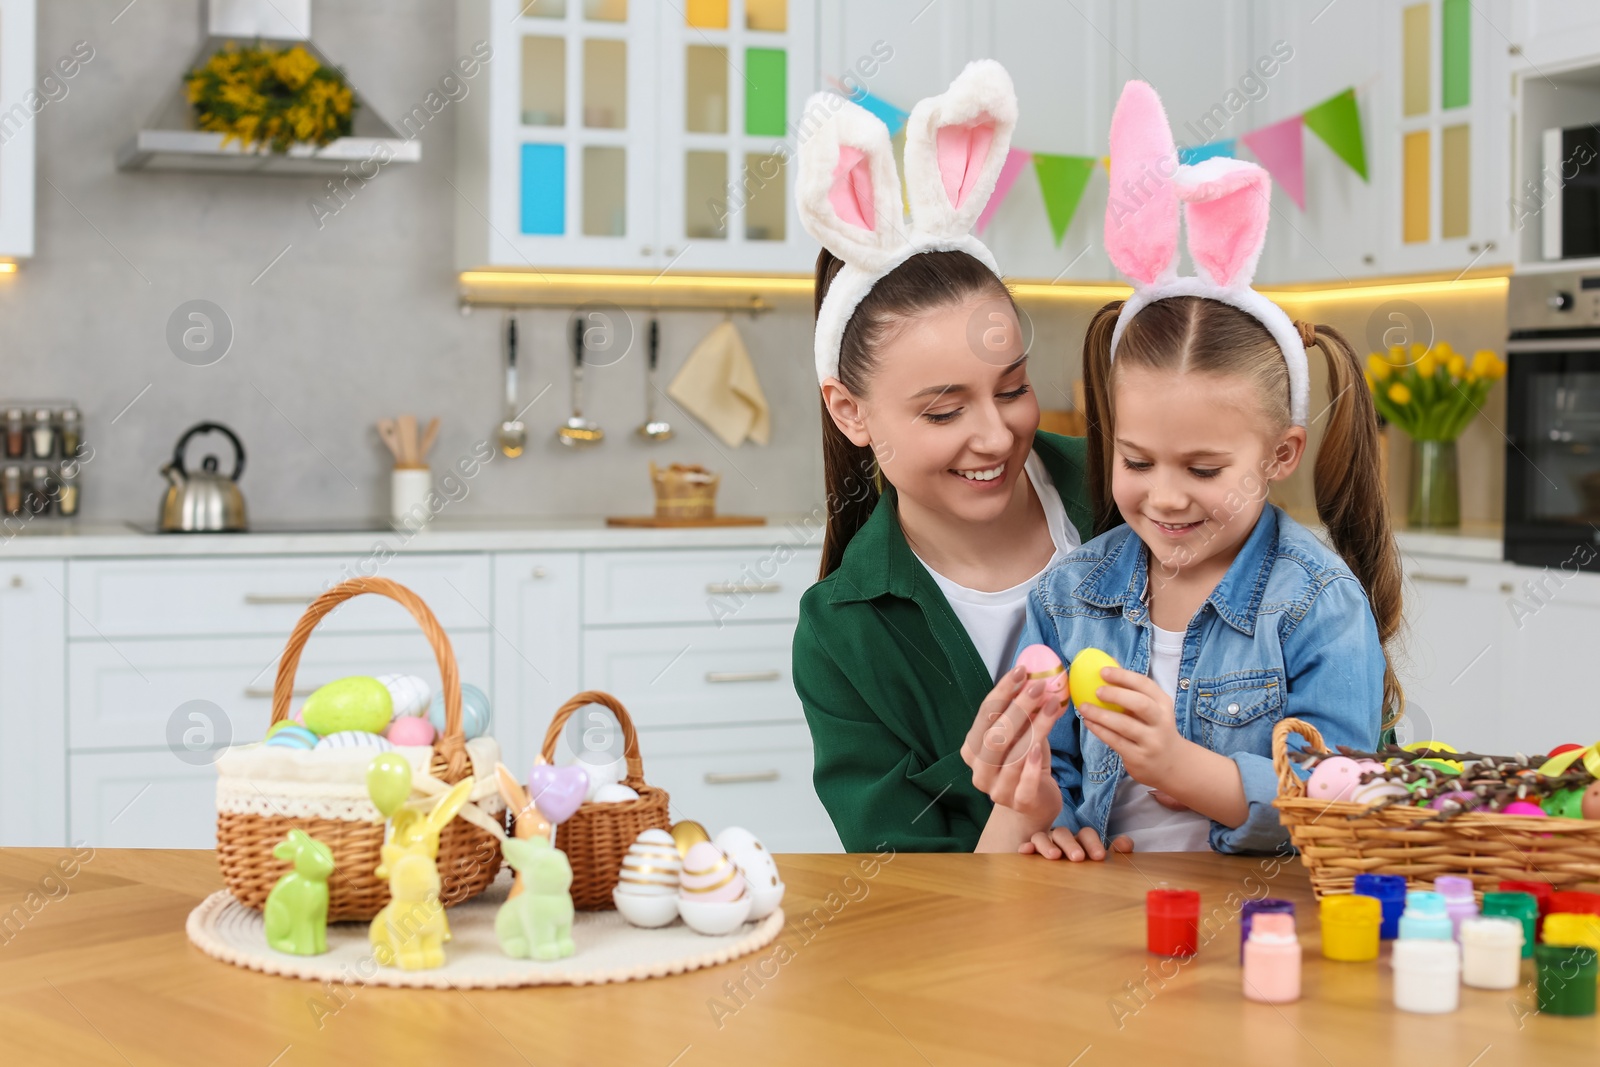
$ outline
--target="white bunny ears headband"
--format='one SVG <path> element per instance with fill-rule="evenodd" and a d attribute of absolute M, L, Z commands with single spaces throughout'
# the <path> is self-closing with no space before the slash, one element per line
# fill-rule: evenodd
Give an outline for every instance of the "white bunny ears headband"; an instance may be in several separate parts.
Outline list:
<path fill-rule="evenodd" d="M 1110 130 L 1110 188 L 1105 221 L 1105 246 L 1112 263 L 1134 283 L 1134 293 L 1121 309 L 1111 342 L 1112 359 L 1128 322 L 1145 306 L 1167 297 L 1200 296 L 1228 304 L 1261 321 L 1281 349 L 1288 368 L 1291 423 L 1306 425 L 1309 399 L 1309 376 L 1305 346 L 1291 318 L 1277 305 L 1249 286 L 1264 243 L 1269 214 L 1270 175 L 1262 168 L 1246 161 L 1216 156 L 1192 165 L 1180 165 L 1165 111 L 1155 90 L 1144 81 L 1128 81 L 1113 114 Z M 1188 248 L 1198 276 L 1177 276 L 1180 201 L 1186 223 Z"/>
<path fill-rule="evenodd" d="M 799 147 L 795 198 L 804 229 L 844 263 L 830 284 L 817 317 L 814 349 L 818 382 L 837 376 L 842 338 L 851 315 L 877 282 L 916 253 L 963 250 L 1000 275 L 992 253 L 970 231 L 989 200 L 1007 155 L 1017 115 L 1016 94 L 1008 72 L 994 60 L 969 63 L 944 94 L 920 101 L 911 113 L 906 130 L 904 167 L 911 218 L 909 230 L 903 219 L 901 189 L 886 125 L 870 112 L 833 94 L 817 93 L 807 102 L 805 124 L 816 126 Z"/>

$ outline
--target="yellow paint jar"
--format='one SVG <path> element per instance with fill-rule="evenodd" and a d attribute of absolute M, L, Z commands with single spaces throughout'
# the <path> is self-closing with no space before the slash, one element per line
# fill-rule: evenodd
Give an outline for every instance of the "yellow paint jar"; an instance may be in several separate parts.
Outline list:
<path fill-rule="evenodd" d="M 1375 960 L 1379 954 L 1382 906 L 1376 898 L 1362 895 L 1346 894 L 1325 897 L 1320 904 L 1323 956 L 1329 960 L 1356 962 Z"/>

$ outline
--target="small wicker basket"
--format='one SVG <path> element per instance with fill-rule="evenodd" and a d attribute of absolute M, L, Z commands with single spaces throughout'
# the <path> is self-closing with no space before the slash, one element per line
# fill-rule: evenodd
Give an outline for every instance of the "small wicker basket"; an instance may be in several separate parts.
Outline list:
<path fill-rule="evenodd" d="M 219 790 L 217 853 L 226 886 L 243 905 L 260 910 L 278 879 L 291 865 L 274 857 L 273 850 L 290 829 L 299 828 L 331 849 L 336 867 L 329 881 L 329 920 L 371 920 L 389 900 L 388 882 L 375 876 L 387 825 L 373 808 L 369 818 L 324 818 L 225 810 Z M 446 729 L 435 741 L 430 773 L 447 783 L 456 783 L 472 772 L 461 723 L 461 702 L 457 663 L 448 639 L 430 609 L 415 593 L 387 578 L 353 578 L 331 588 L 310 604 L 289 637 L 275 680 L 271 723 L 288 718 L 291 692 L 300 656 L 316 624 L 337 605 L 364 592 L 386 596 L 400 603 L 414 616 L 435 652 L 445 696 Z M 458 817 L 441 832 L 437 863 L 442 882 L 441 901 L 448 907 L 478 895 L 493 881 L 502 860 L 498 840 L 484 830 Z M 287 789 L 299 799 L 316 801 L 317 786 L 299 782 L 287 784 L 264 781 L 255 784 L 261 795 L 274 796 Z M 330 798 L 349 806 L 349 788 L 329 787 Z"/>
<path fill-rule="evenodd" d="M 585 691 L 574 696 L 558 709 L 548 729 L 542 750 L 545 761 L 554 763 L 561 730 L 575 712 L 593 703 L 611 709 L 622 730 L 627 767 L 625 783 L 639 793 L 639 799 L 606 803 L 586 802 L 557 829 L 556 845 L 567 855 L 573 874 L 570 891 L 574 906 L 582 910 L 605 910 L 614 908 L 612 895 L 624 856 L 641 831 L 653 828 L 670 829 L 669 802 L 667 791 L 645 784 L 636 731 L 625 707 L 614 697 L 602 691 Z"/>
<path fill-rule="evenodd" d="M 1316 897 L 1352 892 L 1356 874 L 1402 875 L 1413 885 L 1447 875 L 1470 877 L 1478 891 L 1495 890 L 1501 880 L 1538 881 L 1560 888 L 1600 880 L 1600 821 L 1473 812 L 1438 821 L 1430 809 L 1395 805 L 1368 815 L 1369 805 L 1352 802 L 1331 802 L 1306 796 L 1306 785 L 1287 755 L 1290 734 L 1302 736 L 1312 752 L 1327 751 L 1319 730 L 1301 720 L 1288 718 L 1274 726 L 1273 754 L 1280 787 L 1275 805 L 1308 871 Z"/>
<path fill-rule="evenodd" d="M 673 464 L 666 468 L 657 467 L 653 462 L 649 466 L 655 497 L 655 515 L 661 519 L 709 519 L 715 516 L 715 499 L 720 480 L 719 476 L 697 465 Z"/>

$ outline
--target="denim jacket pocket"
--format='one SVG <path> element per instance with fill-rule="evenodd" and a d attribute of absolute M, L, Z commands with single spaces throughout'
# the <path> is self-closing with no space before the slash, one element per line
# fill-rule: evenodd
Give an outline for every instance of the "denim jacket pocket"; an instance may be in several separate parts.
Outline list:
<path fill-rule="evenodd" d="M 1244 749 L 1258 749 L 1256 734 L 1265 734 L 1270 741 L 1270 729 L 1283 715 L 1285 700 L 1284 671 L 1280 668 L 1237 671 L 1197 681 L 1194 709 L 1201 728 L 1201 735 L 1197 740 L 1211 750 L 1225 754 Z"/>

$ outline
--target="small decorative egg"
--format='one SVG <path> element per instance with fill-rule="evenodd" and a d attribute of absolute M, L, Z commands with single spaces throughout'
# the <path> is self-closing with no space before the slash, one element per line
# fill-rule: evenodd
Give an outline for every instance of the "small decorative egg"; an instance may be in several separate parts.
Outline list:
<path fill-rule="evenodd" d="M 639 799 L 639 794 L 632 788 L 622 783 L 608 783 L 595 792 L 592 800 L 599 803 L 615 803 Z"/>
<path fill-rule="evenodd" d="M 1585 790 L 1581 803 L 1581 813 L 1583 818 L 1587 820 L 1600 820 L 1600 781 L 1592 784 Z"/>
<path fill-rule="evenodd" d="M 1095 695 L 1099 687 L 1106 684 L 1101 673 L 1104 668 L 1122 666 L 1111 656 L 1100 649 L 1084 648 L 1072 659 L 1069 675 L 1069 689 L 1074 705 L 1080 707 L 1086 704 L 1094 704 L 1112 711 L 1122 712 L 1126 710 L 1119 705 L 1102 701 Z"/>
<path fill-rule="evenodd" d="M 1049 711 L 1068 702 L 1068 677 L 1066 669 L 1058 655 L 1045 644 L 1034 644 L 1024 648 L 1017 656 L 1016 664 L 1026 668 L 1028 680 L 1043 679 L 1046 698 L 1053 697 L 1057 702 L 1054 706 L 1047 701 L 1045 707 Z"/>
<path fill-rule="evenodd" d="M 413 716 L 395 718 L 383 735 L 396 746 L 424 746 L 431 745 L 436 735 L 432 724 L 425 718 Z"/>
<path fill-rule="evenodd" d="M 724 903 L 734 901 L 745 895 L 746 882 L 736 865 L 719 849 L 709 841 L 700 841 L 693 845 L 684 857 L 679 891 L 682 898 L 705 903 Z"/>
<path fill-rule="evenodd" d="M 1364 784 L 1357 785 L 1348 798 L 1352 802 L 1370 806 L 1391 798 L 1408 796 L 1409 792 L 1403 784 L 1380 779 L 1376 779 Z"/>
<path fill-rule="evenodd" d="M 462 683 L 460 687 L 462 727 L 464 737 L 469 740 L 482 736 L 489 732 L 492 720 L 490 705 L 486 694 L 476 686 L 468 683 Z M 438 736 L 445 733 L 445 718 L 444 695 L 441 691 L 433 695 L 427 714 L 428 719 Z"/>
<path fill-rule="evenodd" d="M 688 853 L 693 845 L 703 842 L 710 842 L 710 835 L 701 824 L 692 820 L 683 820 L 672 825 L 670 833 L 681 856 L 687 858 Z"/>
<path fill-rule="evenodd" d="M 348 748 L 368 748 L 382 750 L 393 750 L 394 744 L 381 734 L 356 730 L 334 732 L 323 737 L 315 745 L 317 750 Z"/>
<path fill-rule="evenodd" d="M 762 919 L 775 910 L 782 901 L 785 889 L 774 858 L 761 842 L 749 831 L 738 827 L 729 827 L 720 832 L 713 843 L 730 857 L 745 877 L 747 892 L 751 898 L 750 919 Z"/>
<path fill-rule="evenodd" d="M 1583 791 L 1578 789 L 1564 789 L 1543 798 L 1541 806 L 1548 816 L 1553 817 L 1583 819 L 1582 810 Z"/>
<path fill-rule="evenodd" d="M 1547 817 L 1547 813 L 1539 806 L 1531 802 L 1518 800 L 1507 804 L 1500 809 L 1500 813 L 1506 815 L 1520 815 L 1536 817 Z"/>
<path fill-rule="evenodd" d="M 1356 760 L 1342 756 L 1334 756 L 1320 761 L 1313 770 L 1307 784 L 1307 794 L 1310 798 L 1333 802 L 1345 801 L 1352 798 L 1354 792 L 1360 783 L 1360 777 L 1364 770 Z"/>
<path fill-rule="evenodd" d="M 627 765 L 625 757 L 607 762 L 591 762 L 586 759 L 579 759 L 576 765 L 584 771 L 589 781 L 585 799 L 593 801 L 599 799 L 598 794 L 603 787 L 622 782 L 627 776 Z"/>
<path fill-rule="evenodd" d="M 266 747 L 276 747 L 293 749 L 310 750 L 318 745 L 318 737 L 314 732 L 301 725 L 290 724 L 274 732 L 265 742 Z"/>
<path fill-rule="evenodd" d="M 1477 807 L 1475 794 L 1467 791 L 1453 790 L 1439 795 L 1429 802 L 1428 807 L 1433 810 L 1441 811 L 1452 805 L 1463 808 L 1473 809 Z"/>
<path fill-rule="evenodd" d="M 619 871 L 617 888 L 619 892 L 646 895 L 667 895 L 676 893 L 680 885 L 682 862 L 670 834 L 663 830 L 652 828 L 641 832 L 625 854 Z"/>
<path fill-rule="evenodd" d="M 297 724 L 292 720 L 286 719 L 270 724 L 265 734 L 265 738 L 270 738 L 280 731 Z"/>
<path fill-rule="evenodd" d="M 392 700 L 394 718 L 421 716 L 427 713 L 432 695 L 432 688 L 427 680 L 418 676 L 391 673 L 378 676 L 377 680 L 389 690 Z"/>
<path fill-rule="evenodd" d="M 1583 746 L 1572 743 L 1566 743 L 1557 746 L 1550 750 L 1546 759 L 1552 759 L 1566 752 L 1573 751 L 1581 751 Z"/>
<path fill-rule="evenodd" d="M 388 690 L 377 679 L 364 676 L 351 676 L 331 682 L 314 691 L 306 700 L 302 710 L 303 724 L 321 736 L 347 731 L 382 731 L 392 718 L 393 703 Z"/>

